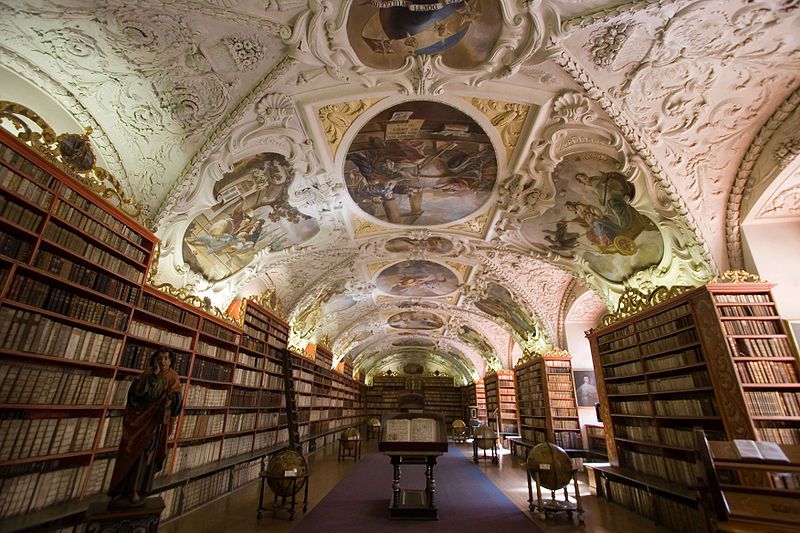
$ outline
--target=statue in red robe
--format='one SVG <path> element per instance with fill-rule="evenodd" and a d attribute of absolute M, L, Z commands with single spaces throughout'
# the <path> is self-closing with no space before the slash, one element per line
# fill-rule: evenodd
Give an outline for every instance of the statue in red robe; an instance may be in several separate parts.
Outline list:
<path fill-rule="evenodd" d="M 167 440 L 181 407 L 179 376 L 171 367 L 174 362 L 174 353 L 168 349 L 159 349 L 150 358 L 150 368 L 144 371 L 132 384 L 129 390 L 123 420 L 123 432 L 109 489 L 112 507 L 127 507 L 143 505 L 145 497 L 151 492 L 153 479 L 156 473 L 162 469 L 167 455 Z"/>

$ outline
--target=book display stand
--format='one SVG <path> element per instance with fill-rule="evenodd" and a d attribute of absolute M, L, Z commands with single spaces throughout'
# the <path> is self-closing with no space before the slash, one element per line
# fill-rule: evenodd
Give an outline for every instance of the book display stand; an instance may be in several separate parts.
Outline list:
<path fill-rule="evenodd" d="M 434 498 L 435 491 L 434 468 L 437 457 L 447 452 L 448 444 L 444 417 L 439 414 L 421 414 L 402 413 L 390 415 L 385 415 L 382 422 L 382 432 L 378 450 L 389 456 L 393 469 L 392 497 L 389 507 L 389 518 L 396 519 L 438 520 L 438 510 L 435 505 Z M 401 469 L 402 465 L 424 465 L 426 484 L 424 490 L 401 489 Z"/>

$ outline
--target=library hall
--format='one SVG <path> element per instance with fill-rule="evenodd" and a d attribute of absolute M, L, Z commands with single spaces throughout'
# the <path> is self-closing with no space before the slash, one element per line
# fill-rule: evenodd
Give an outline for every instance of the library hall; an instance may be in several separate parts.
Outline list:
<path fill-rule="evenodd" d="M 800 533 L 800 0 L 0 0 L 0 532 L 117 533 L 359 533 L 454 532 L 463 533 Z"/>

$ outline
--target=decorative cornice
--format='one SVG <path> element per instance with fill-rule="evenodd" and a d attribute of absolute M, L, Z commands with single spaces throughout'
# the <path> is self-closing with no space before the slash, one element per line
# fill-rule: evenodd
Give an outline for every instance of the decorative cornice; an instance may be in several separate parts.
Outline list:
<path fill-rule="evenodd" d="M 508 156 L 510 157 L 516 145 L 527 117 L 530 110 L 530 106 L 516 103 L 512 103 L 489 99 L 473 97 L 473 98 L 464 98 L 490 119 L 491 123 L 498 131 L 502 140 Z"/>
<path fill-rule="evenodd" d="M 655 288 L 652 292 L 646 294 L 636 289 L 628 288 L 625 290 L 620 298 L 617 308 L 613 313 L 607 314 L 602 318 L 601 327 L 605 327 L 629 317 L 677 296 L 693 288 L 686 286 L 678 286 L 668 287 L 660 286 Z"/>
<path fill-rule="evenodd" d="M 8 101 L 0 101 L 0 123 L 4 120 L 9 122 L 17 132 L 17 138 L 35 151 L 40 154 L 107 202 L 146 226 L 141 205 L 127 195 L 121 183 L 109 171 L 96 166 L 96 159 L 89 139 L 92 129 L 87 127 L 84 133 L 78 134 L 70 133 L 57 135 L 45 120 L 33 111 L 23 105 Z M 30 122 L 39 127 L 41 131 L 32 131 Z"/>
<path fill-rule="evenodd" d="M 730 266 L 734 268 L 741 268 L 744 262 L 741 238 L 741 210 L 745 193 L 753 185 L 750 181 L 752 171 L 764 148 L 774 134 L 800 105 L 800 89 L 789 95 L 761 128 L 751 143 L 739 165 L 728 199 L 726 222 L 726 237 L 728 245 L 728 258 Z"/>
<path fill-rule="evenodd" d="M 327 140 L 331 148 L 331 154 L 335 157 L 336 153 L 344 135 L 347 130 L 357 118 L 375 104 L 381 99 L 369 99 L 350 102 L 344 102 L 327 105 L 319 108 L 318 113 L 319 119 L 322 125 Z"/>
<path fill-rule="evenodd" d="M 156 289 L 211 315 L 236 325 L 238 326 L 242 325 L 233 318 L 227 315 L 218 308 L 211 304 L 211 300 L 207 297 L 202 298 L 191 293 L 184 288 L 178 288 L 168 283 L 156 284 L 152 285 Z"/>
<path fill-rule="evenodd" d="M 677 0 L 640 0 L 637 1 L 612 7 L 605 8 L 590 14 L 575 16 L 562 21 L 560 27 L 563 32 L 569 32 L 576 29 L 584 28 L 588 26 L 614 18 L 624 13 L 629 13 L 639 11 L 647 8 L 653 5 L 657 5 L 661 6 L 671 4 Z"/>
<path fill-rule="evenodd" d="M 259 294 L 251 296 L 248 299 L 275 313 L 280 318 L 285 319 L 285 316 L 282 303 L 274 288 L 270 288 Z"/>
<path fill-rule="evenodd" d="M 767 283 L 767 281 L 756 275 L 743 270 L 730 270 L 712 279 L 710 283 Z"/>

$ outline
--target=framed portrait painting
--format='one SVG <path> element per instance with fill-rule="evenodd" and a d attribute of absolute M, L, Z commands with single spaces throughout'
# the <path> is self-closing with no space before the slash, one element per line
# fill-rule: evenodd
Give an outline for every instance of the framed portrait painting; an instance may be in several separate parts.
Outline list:
<path fill-rule="evenodd" d="M 593 370 L 574 370 L 573 375 L 575 386 L 575 391 L 578 407 L 594 407 L 599 401 L 599 397 L 595 379 L 595 374 Z"/>

